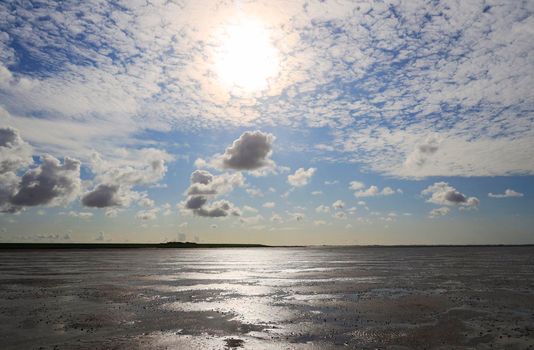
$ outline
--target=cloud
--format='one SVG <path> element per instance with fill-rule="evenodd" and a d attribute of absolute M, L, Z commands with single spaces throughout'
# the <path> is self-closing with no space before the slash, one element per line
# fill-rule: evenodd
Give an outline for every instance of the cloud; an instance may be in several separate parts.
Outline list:
<path fill-rule="evenodd" d="M 263 192 L 260 189 L 253 187 L 249 188 L 247 188 L 246 191 L 251 197 L 262 197 L 264 196 Z"/>
<path fill-rule="evenodd" d="M 187 198 L 181 205 L 184 209 L 191 210 L 196 215 L 202 217 L 214 217 L 237 216 L 241 215 L 240 209 L 230 202 L 226 200 L 215 201 L 209 204 L 209 200 L 231 192 L 234 188 L 244 186 L 245 182 L 243 175 L 239 172 L 229 174 L 225 173 L 218 175 L 214 175 L 205 170 L 195 170 L 191 175 L 190 180 L 191 184 L 186 191 Z"/>
<path fill-rule="evenodd" d="M 214 202 L 207 206 L 201 206 L 200 208 L 194 209 L 194 213 L 199 216 L 204 217 L 211 217 L 213 218 L 231 216 L 241 216 L 241 211 L 230 202 L 226 200 L 213 201 Z"/>
<path fill-rule="evenodd" d="M 365 187 L 364 183 L 357 181 L 351 181 L 350 184 L 349 188 L 352 190 L 359 190 L 364 188 Z"/>
<path fill-rule="evenodd" d="M 27 206 L 46 205 L 51 206 L 66 205 L 75 199 L 79 194 L 81 186 L 80 173 L 80 161 L 65 156 L 63 164 L 53 156 L 46 155 L 41 157 L 41 164 L 36 168 L 28 170 L 22 177 L 17 191 L 10 200 L 11 204 L 15 206 Z"/>
<path fill-rule="evenodd" d="M 345 206 L 345 202 L 344 202 L 341 200 L 336 200 L 332 205 L 333 208 L 337 210 L 343 209 Z"/>
<path fill-rule="evenodd" d="M 60 215 L 67 215 L 71 217 L 81 218 L 84 219 L 88 219 L 92 217 L 93 217 L 94 214 L 91 212 L 82 212 L 70 211 L 67 213 L 61 212 Z"/>
<path fill-rule="evenodd" d="M 323 192 L 321 191 L 312 191 L 311 194 L 315 196 L 318 196 L 323 194 Z"/>
<path fill-rule="evenodd" d="M 104 232 L 100 231 L 94 239 L 96 241 L 102 241 L 106 240 L 106 238 Z"/>
<path fill-rule="evenodd" d="M 243 207 L 243 211 L 254 213 L 256 213 L 259 211 L 256 208 L 246 205 L 244 206 Z"/>
<path fill-rule="evenodd" d="M 429 186 L 420 193 L 426 196 L 430 196 L 427 200 L 427 202 L 436 204 L 440 205 L 453 206 L 462 206 L 468 208 L 473 208 L 478 206 L 480 202 L 477 197 L 468 197 L 458 191 L 447 183 L 445 182 L 437 182 Z"/>
<path fill-rule="evenodd" d="M 430 218 L 434 218 L 447 215 L 450 211 L 450 208 L 448 207 L 439 207 L 441 208 L 436 208 L 431 210 L 429 214 L 429 216 Z"/>
<path fill-rule="evenodd" d="M 273 208 L 275 207 L 275 203 L 273 202 L 265 202 L 262 206 L 265 208 Z"/>
<path fill-rule="evenodd" d="M 121 150 L 121 159 L 107 160 L 103 160 L 98 153 L 93 153 L 91 160 L 91 168 L 96 174 L 94 180 L 97 184 L 93 189 L 85 193 L 82 198 L 82 204 L 89 207 L 104 208 L 116 206 L 126 207 L 130 206 L 133 202 L 140 201 L 141 205 L 149 204 L 150 200 L 143 194 L 137 191 L 133 190 L 133 186 L 139 186 L 155 184 L 161 180 L 167 171 L 166 162 L 175 159 L 164 151 L 152 148 L 144 148 L 137 150 Z"/>
<path fill-rule="evenodd" d="M 322 220 L 316 220 L 313 222 L 315 226 L 319 226 L 326 225 L 326 221 Z"/>
<path fill-rule="evenodd" d="M 310 168 L 306 170 L 303 168 L 299 168 L 295 173 L 288 176 L 287 180 L 289 184 L 295 187 L 302 187 L 306 185 L 310 182 L 311 178 L 315 173 L 317 169 L 315 168 Z"/>
<path fill-rule="evenodd" d="M 0 127 L 0 174 L 4 174 L 8 172 L 15 172 L 21 168 L 27 167 L 33 163 L 32 154 L 32 148 L 28 143 L 24 142 L 19 133 L 16 129 L 9 127 Z"/>
<path fill-rule="evenodd" d="M 416 167 L 421 167 L 425 166 L 427 162 L 439 149 L 439 142 L 435 138 L 429 137 L 426 141 L 416 146 L 415 150 L 409 154 L 405 162 L 405 166 L 409 168 Z"/>
<path fill-rule="evenodd" d="M 279 223 L 283 223 L 283 220 L 281 216 L 277 214 L 273 214 L 269 220 L 272 222 Z"/>
<path fill-rule="evenodd" d="M 157 217 L 157 215 L 160 210 L 159 208 L 154 208 L 146 210 L 138 211 L 136 215 L 136 218 L 142 220 L 155 220 Z"/>
<path fill-rule="evenodd" d="M 306 217 L 304 213 L 301 213 L 297 212 L 295 213 L 291 213 L 289 214 L 293 220 L 298 221 L 303 221 L 305 217 Z"/>
<path fill-rule="evenodd" d="M 519 197 L 523 197 L 524 195 L 523 193 L 517 192 L 511 189 L 506 189 L 504 193 L 502 194 L 498 194 L 488 193 L 488 197 L 495 198 L 506 198 Z"/>
<path fill-rule="evenodd" d="M 329 213 L 330 211 L 330 207 L 328 206 L 323 205 L 319 205 L 319 206 L 315 208 L 315 211 L 318 213 Z"/>
<path fill-rule="evenodd" d="M 120 187 L 117 185 L 112 185 L 98 184 L 93 190 L 86 193 L 82 196 L 82 205 L 89 207 L 104 208 L 108 207 L 119 206 L 123 203 L 118 193 Z"/>
<path fill-rule="evenodd" d="M 204 170 L 195 170 L 191 175 L 191 184 L 186 193 L 190 196 L 204 195 L 205 196 L 219 196 L 230 192 L 237 187 L 241 187 L 244 186 L 245 182 L 244 176 L 239 172 L 228 174 L 227 172 L 220 175 L 214 175 Z"/>
<path fill-rule="evenodd" d="M 338 211 L 333 214 L 333 216 L 335 219 L 342 220 L 346 219 L 347 216 L 345 212 Z"/>
<path fill-rule="evenodd" d="M 396 192 L 390 187 L 384 187 L 381 191 L 376 185 L 372 185 L 366 189 L 359 190 L 354 193 L 355 196 L 359 198 L 360 197 L 366 197 L 383 196 L 387 196 L 392 195 Z"/>
<path fill-rule="evenodd" d="M 275 139 L 274 135 L 268 133 L 264 133 L 260 131 L 246 131 L 225 150 L 224 154 L 215 158 L 220 162 L 220 166 L 224 169 L 243 170 L 251 171 L 258 170 L 262 168 L 275 168 L 275 163 L 270 158 L 272 154 L 272 145 Z"/>

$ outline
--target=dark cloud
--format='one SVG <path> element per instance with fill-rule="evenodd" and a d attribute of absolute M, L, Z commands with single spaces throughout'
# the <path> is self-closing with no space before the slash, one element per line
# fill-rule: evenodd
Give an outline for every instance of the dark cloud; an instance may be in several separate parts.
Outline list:
<path fill-rule="evenodd" d="M 199 183 L 205 185 L 211 183 L 213 179 L 213 175 L 207 171 L 203 170 L 195 170 L 191 175 L 190 180 L 192 184 Z"/>
<path fill-rule="evenodd" d="M 117 195 L 119 189 L 119 185 L 110 185 L 100 184 L 93 190 L 85 194 L 82 198 L 82 203 L 84 206 L 91 207 L 101 208 L 117 206 L 122 205 Z"/>
<path fill-rule="evenodd" d="M 222 201 L 217 201 L 206 207 L 201 207 L 194 210 L 194 213 L 199 216 L 206 217 L 223 217 L 231 215 L 234 216 L 241 216 L 241 211 L 237 208 L 230 202 L 225 200 L 220 200 Z"/>
<path fill-rule="evenodd" d="M 190 196 L 187 200 L 185 204 L 185 208 L 187 209 L 196 210 L 201 208 L 207 201 L 207 197 L 203 196 Z"/>
<path fill-rule="evenodd" d="M 274 162 L 269 158 L 272 153 L 272 144 L 275 138 L 272 134 L 266 133 L 259 131 L 248 131 L 245 132 L 227 148 L 225 152 L 221 157 L 222 167 L 227 169 L 244 170 L 256 170 L 263 167 L 270 167 L 274 166 Z"/>
<path fill-rule="evenodd" d="M 63 164 L 53 156 L 46 155 L 41 158 L 42 162 L 40 166 L 34 169 L 29 170 L 23 175 L 17 192 L 11 199 L 11 203 L 16 206 L 56 205 L 68 203 L 77 197 L 79 193 L 81 185 L 80 174 L 80 161 L 65 156 Z"/>

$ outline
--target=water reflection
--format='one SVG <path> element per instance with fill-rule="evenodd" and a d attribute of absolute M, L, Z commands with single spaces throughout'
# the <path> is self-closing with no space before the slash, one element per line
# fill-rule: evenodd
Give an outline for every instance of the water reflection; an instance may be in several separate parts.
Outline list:
<path fill-rule="evenodd" d="M 534 248 L 299 248 L 250 249 L 135 250 L 3 252 L 0 256 L 0 312 L 1 335 L 9 335 L 6 348 L 28 348 L 36 344 L 65 347 L 79 347 L 78 339 L 88 348 L 110 347 L 121 348 L 155 348 L 168 346 L 178 348 L 220 348 L 233 343 L 245 348 L 327 348 L 339 346 L 367 347 L 400 345 L 409 347 L 462 346 L 477 344 L 496 344 L 502 346 L 521 346 L 533 341 L 530 315 L 534 314 Z"/>

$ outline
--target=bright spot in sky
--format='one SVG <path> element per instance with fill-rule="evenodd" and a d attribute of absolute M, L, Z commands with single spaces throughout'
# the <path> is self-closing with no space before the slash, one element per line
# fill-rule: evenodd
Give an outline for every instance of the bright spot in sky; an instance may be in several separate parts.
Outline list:
<path fill-rule="evenodd" d="M 263 90 L 268 87 L 269 79 L 275 77 L 278 71 L 278 56 L 277 51 L 270 41 L 269 34 L 267 30 L 260 21 L 248 19 L 240 21 L 229 25 L 222 28 L 220 39 L 220 44 L 215 56 L 215 66 L 216 72 L 220 80 L 225 86 L 231 90 L 240 90 L 243 92 L 254 92 Z"/>

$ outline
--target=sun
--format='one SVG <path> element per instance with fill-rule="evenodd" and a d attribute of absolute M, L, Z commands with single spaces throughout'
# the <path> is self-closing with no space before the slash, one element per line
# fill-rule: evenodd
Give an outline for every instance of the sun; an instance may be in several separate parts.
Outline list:
<path fill-rule="evenodd" d="M 249 19 L 241 19 L 235 23 L 224 26 L 219 33 L 219 44 L 216 49 L 215 56 L 215 70 L 219 80 L 226 87 L 231 90 L 246 93 L 252 93 L 264 90 L 269 87 L 269 80 L 277 75 L 278 71 L 278 52 L 271 42 L 268 31 L 260 20 Z"/>

